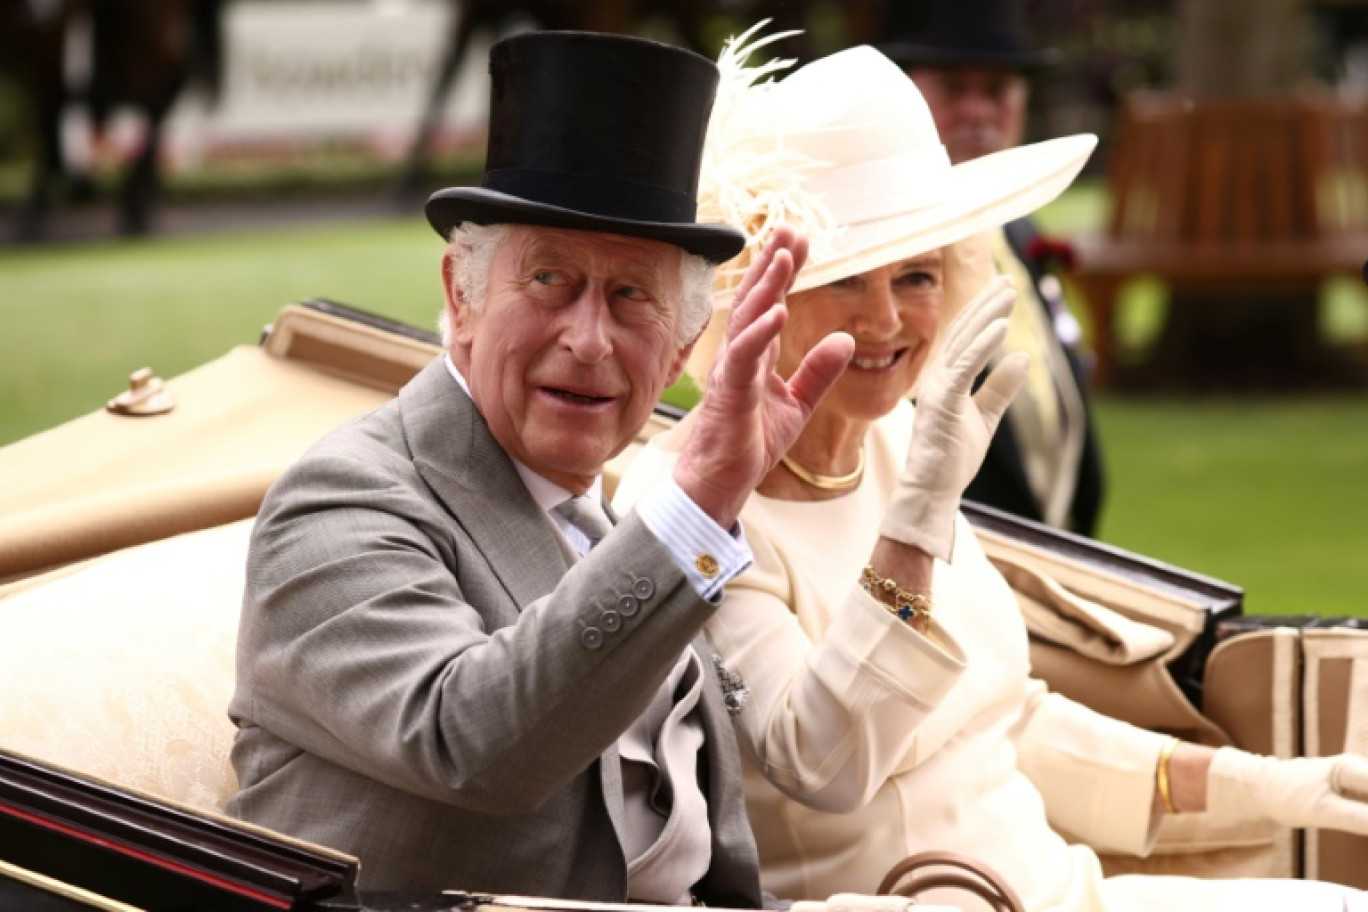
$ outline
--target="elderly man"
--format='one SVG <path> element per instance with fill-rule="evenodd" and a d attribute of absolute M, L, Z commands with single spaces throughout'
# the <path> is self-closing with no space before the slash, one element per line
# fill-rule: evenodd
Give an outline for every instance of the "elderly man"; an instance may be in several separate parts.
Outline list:
<path fill-rule="evenodd" d="M 738 297 L 715 377 L 698 409 L 699 431 L 672 480 L 615 524 L 604 514 L 600 473 L 642 428 L 664 387 L 676 378 L 709 312 L 711 265 L 739 252 L 741 236 L 725 226 L 695 224 L 693 198 L 717 69 L 701 56 L 637 39 L 579 33 L 531 33 L 495 45 L 487 170 L 481 187 L 441 190 L 426 205 L 429 221 L 450 243 L 442 260 L 446 351 L 385 406 L 324 438 L 270 490 L 252 539 L 232 715 L 240 729 L 232 756 L 242 787 L 228 809 L 242 818 L 355 854 L 365 889 L 461 889 L 584 899 L 758 907 L 763 900 L 720 674 L 695 636 L 718 603 L 723 584 L 751 560 L 735 520 L 747 495 L 790 443 L 851 354 L 850 338 L 835 334 L 786 382 L 772 371 L 785 291 L 806 247 L 789 231 L 761 254 Z"/>
<path fill-rule="evenodd" d="M 1087 535 L 1094 535 L 1103 494 L 1103 468 L 1086 393 L 1086 377 L 1077 348 L 1080 332 L 1064 301 L 1059 280 L 1048 272 L 1048 254 L 1031 219 L 1020 219 L 989 236 L 999 271 L 1013 277 L 1024 304 L 1014 310 L 1006 347 L 1033 355 L 1029 379 L 999 426 L 978 475 L 965 492 L 965 498 Z M 922 20 L 913 31 L 881 49 L 906 69 L 928 103 L 944 146 L 956 165 L 1019 145 L 1023 136 L 1031 74 L 1052 63 L 1053 53 L 1033 49 L 1028 38 L 1023 0 L 933 0 L 922 7 Z"/>

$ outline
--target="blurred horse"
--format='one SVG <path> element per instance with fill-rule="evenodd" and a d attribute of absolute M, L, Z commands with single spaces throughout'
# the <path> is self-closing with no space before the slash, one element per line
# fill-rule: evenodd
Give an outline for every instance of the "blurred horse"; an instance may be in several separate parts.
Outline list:
<path fill-rule="evenodd" d="M 443 109 L 472 36 L 482 30 L 495 31 L 515 16 L 530 18 L 541 28 L 630 33 L 643 21 L 655 16 L 673 26 L 685 46 L 712 59 L 718 50 L 709 39 L 708 26 L 715 17 L 723 16 L 749 23 L 769 18 L 771 31 L 804 30 L 807 22 L 809 0 L 596 0 L 451 0 L 451 27 L 446 48 L 418 128 L 398 190 L 404 197 L 419 189 L 426 176 L 427 158 Z M 851 35 L 858 42 L 873 41 L 882 0 L 849 0 L 841 6 Z M 804 60 L 810 56 L 810 47 L 802 36 L 779 47 L 785 54 Z"/>
<path fill-rule="evenodd" d="M 190 81 L 203 82 L 212 95 L 217 92 L 222 60 L 220 0 L 0 0 L 0 60 L 13 69 L 26 100 L 36 146 L 36 160 L 29 192 L 18 213 L 18 238 L 30 241 L 41 236 L 57 184 L 64 182 L 78 191 L 90 179 L 74 173 L 62 149 L 62 118 L 69 105 L 82 104 L 88 110 L 90 123 L 98 137 L 116 107 L 127 106 L 140 114 L 144 125 L 142 141 L 121 182 L 118 194 L 118 223 L 122 234 L 141 234 L 148 230 L 161 185 L 158 171 L 163 121 L 180 93 Z M 88 74 L 74 86 L 68 54 L 80 33 L 89 35 Z"/>

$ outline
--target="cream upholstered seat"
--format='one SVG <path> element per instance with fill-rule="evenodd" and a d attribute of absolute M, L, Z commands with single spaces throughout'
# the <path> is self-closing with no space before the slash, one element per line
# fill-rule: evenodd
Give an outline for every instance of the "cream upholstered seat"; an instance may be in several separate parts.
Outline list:
<path fill-rule="evenodd" d="M 250 519 L 139 546 L 59 572 L 0 600 L 0 747 L 181 804 L 205 810 L 219 811 L 237 786 L 228 758 L 234 731 L 226 712 L 234 681 L 234 654 Z"/>

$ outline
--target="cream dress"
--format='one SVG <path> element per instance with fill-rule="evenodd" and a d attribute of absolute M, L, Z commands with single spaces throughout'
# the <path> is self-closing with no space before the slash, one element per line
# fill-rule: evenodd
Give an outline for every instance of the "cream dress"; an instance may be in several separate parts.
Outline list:
<path fill-rule="evenodd" d="M 1026 629 L 1011 590 L 985 556 L 968 522 L 959 516 L 952 560 L 934 567 L 934 621 L 928 638 L 909 628 L 854 584 L 872 549 L 910 438 L 913 408 L 905 402 L 873 427 L 866 441 L 866 473 L 858 489 L 831 501 L 797 502 L 752 495 L 742 514 L 743 529 L 756 559 L 731 585 L 705 632 L 723 665 L 742 680 L 744 704 L 733 718 L 746 763 L 748 808 L 760 852 L 763 886 L 780 897 L 821 899 L 838 892 L 873 892 L 891 866 L 911 853 L 931 849 L 961 852 L 993 866 L 1012 885 L 1032 912 L 1150 909 L 1349 909 L 1338 887 L 1289 881 L 1202 881 L 1186 878 L 1133 876 L 1104 879 L 1092 847 L 1141 854 L 1148 850 L 1156 821 L 1151 814 L 1155 768 L 1163 737 L 1102 716 L 1056 694 L 1030 676 Z M 613 504 L 622 512 L 673 466 L 682 435 L 674 430 L 653 440 L 632 463 L 618 487 Z"/>

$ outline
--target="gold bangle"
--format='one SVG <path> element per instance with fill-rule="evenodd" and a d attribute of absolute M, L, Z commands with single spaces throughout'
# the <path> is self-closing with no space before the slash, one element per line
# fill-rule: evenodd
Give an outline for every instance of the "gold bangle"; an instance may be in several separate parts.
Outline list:
<path fill-rule="evenodd" d="M 1173 753 L 1179 743 L 1179 739 L 1175 737 L 1169 739 L 1160 751 L 1156 773 L 1157 789 L 1165 814 L 1178 814 L 1178 809 L 1173 800 L 1171 791 L 1170 762 Z"/>
<path fill-rule="evenodd" d="M 933 608 L 929 595 L 908 590 L 891 578 L 881 576 L 876 572 L 871 564 L 866 564 L 861 573 L 860 585 L 891 613 L 904 622 L 908 622 L 917 617 L 929 619 Z"/>

